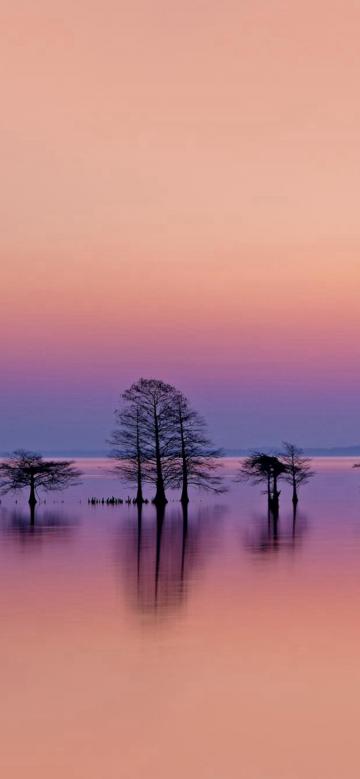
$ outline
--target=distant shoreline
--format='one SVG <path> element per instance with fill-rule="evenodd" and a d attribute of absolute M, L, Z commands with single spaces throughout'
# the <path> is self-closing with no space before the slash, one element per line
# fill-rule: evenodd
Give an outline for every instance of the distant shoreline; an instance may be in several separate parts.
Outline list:
<path fill-rule="evenodd" d="M 349 458 L 360 457 L 360 445 L 352 447 L 340 447 L 326 448 L 304 447 L 303 451 L 306 456 L 313 457 L 340 457 Z M 110 459 L 107 450 L 91 450 L 87 451 L 75 450 L 40 450 L 44 457 L 62 458 L 93 459 Z M 245 457 L 255 450 L 266 452 L 281 452 L 281 446 L 277 447 L 263 447 L 260 446 L 243 449 L 224 449 L 223 458 Z M 5 451 L 0 453 L 0 459 L 7 457 L 10 451 Z"/>

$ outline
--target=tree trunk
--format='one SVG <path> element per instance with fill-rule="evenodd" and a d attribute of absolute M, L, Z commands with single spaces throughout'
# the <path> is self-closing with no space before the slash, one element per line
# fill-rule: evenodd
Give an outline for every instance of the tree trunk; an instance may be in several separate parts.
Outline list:
<path fill-rule="evenodd" d="M 162 471 L 162 467 L 160 449 L 159 433 L 157 411 L 154 405 L 154 420 L 155 442 L 156 464 L 156 470 L 157 474 L 156 483 L 156 493 L 154 498 L 152 502 L 156 505 L 160 506 L 164 506 L 167 502 Z"/>
<path fill-rule="evenodd" d="M 144 501 L 141 484 L 141 480 L 140 482 L 138 477 L 138 483 L 137 492 L 135 500 L 135 503 L 141 505 Z"/>
<path fill-rule="evenodd" d="M 142 489 L 142 478 L 141 457 L 140 436 L 139 429 L 139 425 L 138 412 L 137 415 L 137 493 L 136 498 L 134 502 L 141 505 L 144 501 Z"/>
<path fill-rule="evenodd" d="M 188 479 L 184 478 L 183 483 L 181 498 L 181 503 L 186 506 L 189 502 L 188 489 L 188 485 L 187 480 Z"/>
<path fill-rule="evenodd" d="M 292 530 L 292 534 L 293 540 L 295 540 L 296 534 L 296 526 L 297 508 L 297 504 L 295 503 L 293 503 L 293 515 Z"/>
<path fill-rule="evenodd" d="M 267 488 L 268 504 L 268 508 L 272 507 L 271 506 L 272 501 L 271 498 L 271 485 L 270 474 L 268 474 L 267 479 Z"/>
<path fill-rule="evenodd" d="M 179 417 L 181 440 L 181 445 L 182 467 L 182 487 L 181 502 L 184 506 L 189 503 L 188 487 L 188 468 L 186 456 L 186 451 L 184 435 L 183 422 L 181 407 L 179 407 Z"/>
<path fill-rule="evenodd" d="M 35 505 L 37 504 L 30 504 L 30 526 L 33 530 L 35 527 Z"/>
<path fill-rule="evenodd" d="M 292 502 L 295 506 L 298 502 L 297 486 L 295 480 L 293 480 L 293 489 Z"/>
<path fill-rule="evenodd" d="M 30 487 L 29 506 L 35 506 L 37 502 L 35 491 L 35 483 L 34 478 L 35 477 L 31 476 Z"/>
<path fill-rule="evenodd" d="M 279 511 L 279 493 L 277 485 L 277 477 L 274 473 L 273 478 L 273 489 L 272 504 L 272 508 L 274 515 L 277 515 Z"/>
<path fill-rule="evenodd" d="M 161 506 L 163 506 L 167 504 L 167 500 L 166 496 L 162 477 L 158 477 L 156 483 L 156 493 L 154 498 L 152 502 L 156 505 Z"/>

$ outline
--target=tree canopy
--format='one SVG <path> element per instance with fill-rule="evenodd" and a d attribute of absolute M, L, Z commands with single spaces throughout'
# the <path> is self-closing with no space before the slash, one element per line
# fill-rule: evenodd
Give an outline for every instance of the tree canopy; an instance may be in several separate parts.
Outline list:
<path fill-rule="evenodd" d="M 239 480 L 249 480 L 255 484 L 265 483 L 269 507 L 277 512 L 279 504 L 279 499 L 278 480 L 283 477 L 286 471 L 286 467 L 276 455 L 272 454 L 268 454 L 261 451 L 255 451 L 242 461 L 237 478 Z"/>
<path fill-rule="evenodd" d="M 13 452 L 5 461 L 0 464 L 0 493 L 5 494 L 9 492 L 29 488 L 29 504 L 36 505 L 38 490 L 51 491 L 62 490 L 77 483 L 81 475 L 80 471 L 74 466 L 74 462 L 70 460 L 44 460 L 41 454 L 20 449 Z"/>
<path fill-rule="evenodd" d="M 173 386 L 160 380 L 141 378 L 122 394 L 120 407 L 115 413 L 116 425 L 109 442 L 111 446 L 110 456 L 117 461 L 115 469 L 122 478 L 137 485 L 136 502 L 143 502 L 143 488 L 145 481 L 154 484 L 156 488 L 153 502 L 159 505 L 167 503 L 166 492 L 167 487 L 182 487 L 182 502 L 189 501 L 188 487 L 191 485 L 209 490 L 222 491 L 221 480 L 215 472 L 221 451 L 213 447 L 206 434 L 206 426 L 204 420 L 191 406 L 187 398 Z"/>

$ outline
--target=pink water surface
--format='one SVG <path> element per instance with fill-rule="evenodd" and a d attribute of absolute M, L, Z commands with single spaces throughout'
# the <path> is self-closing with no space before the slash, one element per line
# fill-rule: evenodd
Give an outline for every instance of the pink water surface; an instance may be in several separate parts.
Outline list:
<path fill-rule="evenodd" d="M 26 498 L 2 500 L 0 518 L 0 665 L 2 700 L 0 715 L 1 750 L 0 755 L 1 776 L 12 778 L 137 779 L 141 777 L 205 779 L 355 779 L 359 776 L 358 721 L 360 710 L 360 473 L 352 469 L 353 460 L 316 460 L 316 478 L 304 490 L 295 521 L 287 488 L 282 488 L 280 517 L 276 526 L 268 522 L 264 497 L 259 489 L 232 483 L 237 461 L 226 460 L 224 471 L 229 493 L 215 497 L 194 495 L 186 526 L 179 504 L 171 499 L 161 525 L 152 505 L 145 506 L 140 519 L 135 506 L 88 506 L 88 496 L 127 495 L 127 490 L 107 473 L 103 461 L 80 461 L 85 474 L 82 486 L 39 505 L 35 526 L 30 527 Z"/>

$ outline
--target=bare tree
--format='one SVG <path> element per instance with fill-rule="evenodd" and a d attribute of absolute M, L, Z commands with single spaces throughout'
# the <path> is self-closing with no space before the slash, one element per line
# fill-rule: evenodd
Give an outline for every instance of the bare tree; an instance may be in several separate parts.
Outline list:
<path fill-rule="evenodd" d="M 283 478 L 286 471 L 284 464 L 279 460 L 279 458 L 274 455 L 271 458 L 271 464 L 272 486 L 272 494 L 270 507 L 276 515 L 279 510 L 279 502 L 280 492 L 278 489 L 278 479 Z"/>
<path fill-rule="evenodd" d="M 142 482 L 147 481 L 156 484 L 156 491 L 153 501 L 156 505 L 165 505 L 167 501 L 165 490 L 172 482 L 172 469 L 174 445 L 174 433 L 173 410 L 177 392 L 174 387 L 159 380 L 141 378 L 126 391 L 123 396 L 126 408 L 118 413 L 118 428 L 112 438 L 114 446 L 113 455 L 119 462 L 119 469 L 123 476 L 138 483 L 138 498 L 142 497 Z"/>
<path fill-rule="evenodd" d="M 253 451 L 249 456 L 244 459 L 240 466 L 240 468 L 236 477 L 236 481 L 249 481 L 254 484 L 266 484 L 266 492 L 269 506 L 271 499 L 271 470 L 270 457 L 266 454 L 260 451 Z"/>
<path fill-rule="evenodd" d="M 28 488 L 29 492 L 29 505 L 33 510 L 37 502 L 37 490 L 52 491 L 62 490 L 77 483 L 81 473 L 74 465 L 73 461 L 59 460 L 44 460 L 40 454 L 24 450 L 17 450 L 0 464 L 0 490 L 1 494 Z"/>
<path fill-rule="evenodd" d="M 118 462 L 114 470 L 127 482 L 134 482 L 138 486 L 135 501 L 138 505 L 144 503 L 143 486 L 148 476 L 146 467 L 152 455 L 145 434 L 145 427 L 141 407 L 137 401 L 137 396 L 131 389 L 125 391 L 122 396 L 123 406 L 120 410 L 115 410 L 116 426 L 109 440 L 112 449 L 109 456 Z"/>
<path fill-rule="evenodd" d="M 255 484 L 260 484 L 265 483 L 269 509 L 277 513 L 279 508 L 279 500 L 280 492 L 278 488 L 278 480 L 286 473 L 286 468 L 277 456 L 258 451 L 253 451 L 242 463 L 236 480 L 249 480 Z"/>
<path fill-rule="evenodd" d="M 173 472 L 172 477 L 173 486 L 181 486 L 181 502 L 186 505 L 189 501 L 189 494 L 188 489 L 190 485 L 208 491 L 219 493 L 224 491 L 221 477 L 216 472 L 219 466 L 219 459 L 223 452 L 212 445 L 206 433 L 206 423 L 198 412 L 192 409 L 187 398 L 179 392 L 176 399 L 173 412 L 174 430 L 173 452 L 175 456 L 172 465 Z"/>
<path fill-rule="evenodd" d="M 314 476 L 314 472 L 311 468 L 311 459 L 304 456 L 303 450 L 288 442 L 283 442 L 284 452 L 280 456 L 281 462 L 285 465 L 286 471 L 283 478 L 292 486 L 292 501 L 295 507 L 298 502 L 298 491 L 299 487 L 306 483 Z"/>

